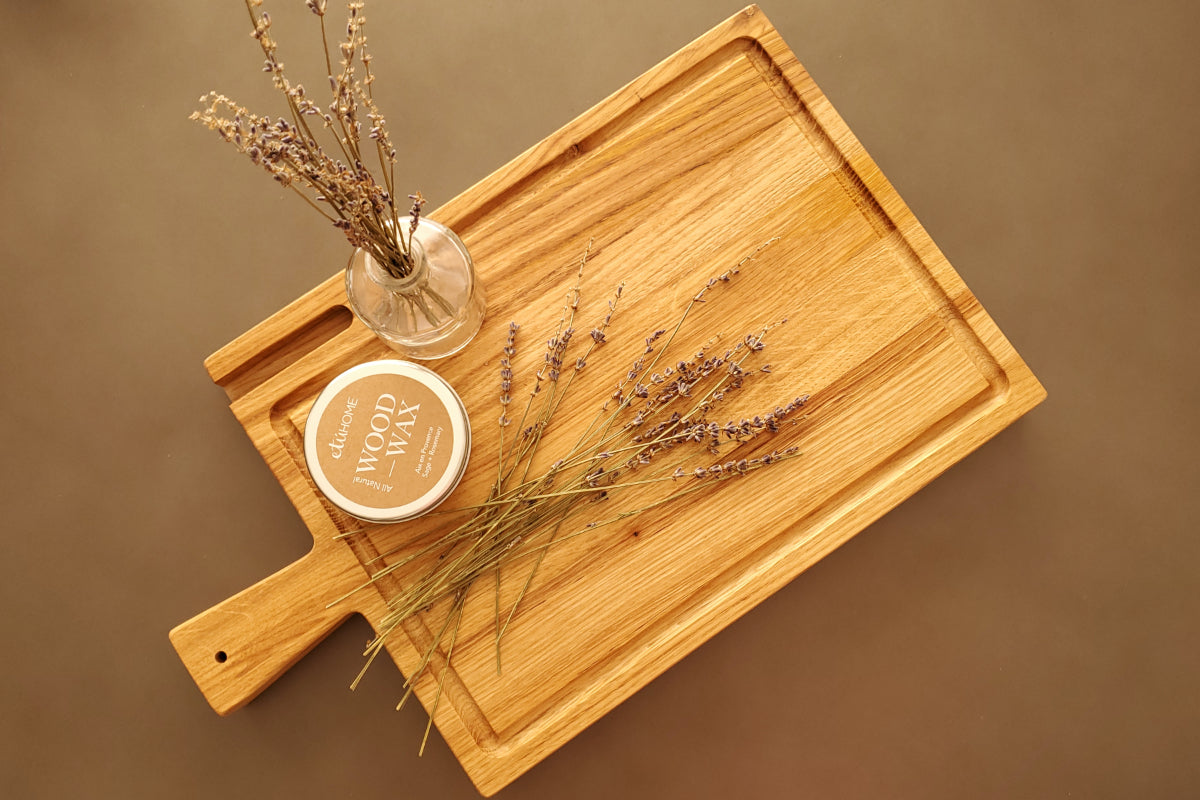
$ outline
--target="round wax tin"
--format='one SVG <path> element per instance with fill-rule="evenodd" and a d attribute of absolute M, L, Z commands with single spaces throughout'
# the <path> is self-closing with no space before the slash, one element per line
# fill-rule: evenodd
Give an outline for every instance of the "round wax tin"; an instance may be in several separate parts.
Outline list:
<path fill-rule="evenodd" d="M 457 485 L 467 465 L 470 449 L 470 425 L 461 399 L 445 380 L 426 367 L 400 360 L 382 360 L 357 365 L 338 375 L 318 396 L 309 413 L 304 436 L 306 463 L 317 488 L 336 506 L 358 518 L 372 522 L 397 522 L 422 515 L 437 506 Z"/>

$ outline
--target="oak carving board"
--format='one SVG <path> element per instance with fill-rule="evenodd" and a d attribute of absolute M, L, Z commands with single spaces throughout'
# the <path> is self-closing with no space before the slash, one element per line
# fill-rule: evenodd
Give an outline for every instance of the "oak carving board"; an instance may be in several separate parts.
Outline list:
<path fill-rule="evenodd" d="M 494 639 L 494 584 L 477 589 L 468 603 L 435 723 L 482 794 L 496 792 L 695 648 L 1037 404 L 1044 391 L 761 12 L 753 5 L 706 34 L 432 214 L 459 234 L 471 251 L 488 294 L 488 317 L 477 339 L 459 355 L 432 364 L 462 395 L 474 427 L 470 467 L 445 508 L 482 500 L 495 474 L 498 443 L 498 360 L 509 320 L 520 322 L 514 393 L 519 402 L 557 320 L 590 240 L 578 325 L 584 332 L 600 318 L 617 283 L 627 285 L 608 337 L 556 419 L 564 442 L 608 395 L 654 330 L 668 326 L 705 282 L 770 241 L 730 284 L 717 286 L 681 335 L 682 353 L 710 339 L 731 342 L 764 324 L 788 320 L 771 331 L 762 359 L 772 367 L 739 396 L 729 415 L 756 413 L 802 394 L 812 395 L 802 417 L 764 447 L 799 446 L 802 456 L 551 548 L 503 641 L 503 672 L 497 675 Z M 329 602 L 365 582 L 372 559 L 434 530 L 434 517 L 337 540 L 333 536 L 356 525 L 318 496 L 305 469 L 301 444 L 307 410 L 320 389 L 339 372 L 362 361 L 395 355 L 372 337 L 347 309 L 340 273 L 210 357 L 206 367 L 231 398 L 231 407 L 313 533 L 315 546 L 303 559 L 171 631 L 177 651 L 212 706 L 224 715 L 249 701 L 353 612 L 377 626 L 404 573 L 329 607 Z M 438 620 L 436 608 L 390 641 L 389 654 L 404 674 L 412 674 Z M 513 568 L 499 582 L 504 599 L 513 599 L 527 571 Z M 416 693 L 431 708 L 436 682 L 426 675 Z"/>

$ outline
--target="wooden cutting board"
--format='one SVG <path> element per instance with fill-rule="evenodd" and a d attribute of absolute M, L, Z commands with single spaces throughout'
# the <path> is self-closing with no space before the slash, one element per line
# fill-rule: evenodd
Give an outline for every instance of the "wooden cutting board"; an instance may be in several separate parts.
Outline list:
<path fill-rule="evenodd" d="M 557 546 L 544 561 L 504 641 L 502 674 L 497 675 L 493 625 L 494 586 L 480 588 L 469 600 L 435 723 L 481 792 L 496 792 L 695 648 L 1041 401 L 1043 389 L 762 14 L 753 5 L 697 40 L 431 215 L 462 236 L 488 292 L 488 317 L 477 339 L 462 353 L 433 365 L 461 394 L 473 422 L 471 465 L 446 507 L 482 500 L 496 472 L 499 356 L 509 321 L 521 323 L 514 392 L 519 395 L 558 318 L 583 252 L 592 240 L 579 313 L 585 327 L 602 316 L 615 285 L 627 284 L 606 345 L 557 419 L 565 438 L 585 423 L 654 331 L 673 322 L 697 289 L 766 242 L 772 243 L 692 317 L 680 341 L 691 348 L 715 336 L 726 342 L 783 317 L 764 354 L 772 373 L 748 388 L 729 414 L 755 413 L 802 394 L 812 395 L 802 420 L 778 433 L 772 447 L 799 446 L 803 456 Z M 360 613 L 377 626 L 404 573 L 330 607 L 328 603 L 367 580 L 366 562 L 433 529 L 432 517 L 341 540 L 333 536 L 357 525 L 318 496 L 305 469 L 301 444 L 307 410 L 323 385 L 352 364 L 392 355 L 347 310 L 340 273 L 210 357 L 206 367 L 231 398 L 231 407 L 313 533 L 314 549 L 300 561 L 172 630 L 170 639 L 211 705 L 223 715 L 247 703 L 350 614 Z M 437 619 L 413 620 L 389 645 L 390 656 L 405 674 L 414 673 Z M 513 570 L 500 584 L 511 599 L 526 570 Z M 436 682 L 426 675 L 416 693 L 430 709 Z"/>

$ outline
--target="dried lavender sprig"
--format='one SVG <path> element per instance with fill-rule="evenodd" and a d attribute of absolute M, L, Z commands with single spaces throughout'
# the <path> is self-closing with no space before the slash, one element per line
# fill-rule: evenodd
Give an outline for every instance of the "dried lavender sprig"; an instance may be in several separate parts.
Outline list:
<path fill-rule="evenodd" d="M 511 368 L 511 358 L 516 354 L 515 343 L 516 333 L 520 326 L 514 321 L 509 321 L 507 336 L 500 361 L 500 397 L 501 413 L 498 421 L 499 437 L 498 453 L 504 454 L 504 429 L 511 423 L 506 414 L 511 401 L 510 392 L 513 374 Z M 501 669 L 500 618 L 500 599 L 502 580 L 502 565 L 497 563 L 495 569 L 495 592 L 496 666 L 498 675 Z M 503 458 L 497 458 L 497 480 L 489 495 L 494 498 L 503 491 Z"/>
<path fill-rule="evenodd" d="M 626 427 L 636 429 L 679 397 L 691 397 L 690 390 L 723 366 L 724 373 L 716 385 L 697 398 L 690 409 L 656 431 L 654 435 L 643 435 L 642 440 L 648 442 L 648 447 L 655 447 L 658 443 L 655 439 L 675 430 L 677 426 L 701 417 L 713 408 L 714 403 L 722 401 L 729 391 L 740 388 L 747 374 L 741 366 L 751 354 L 761 351 L 764 346 L 763 337 L 781 322 L 764 327 L 756 334 L 748 335 L 732 349 L 726 351 L 723 357 L 716 357 L 703 361 L 698 370 L 693 367 L 703 356 L 703 350 L 697 353 L 696 359 L 676 364 L 676 374 L 684 376 L 669 384 L 652 400 L 647 401 L 647 405 Z M 735 360 L 734 356 L 744 350 L 743 354 Z M 793 409 L 789 403 L 787 414 Z M 634 440 L 638 439 L 639 434 L 634 434 Z M 715 450 L 715 446 L 710 446 L 710 450 Z"/>
<path fill-rule="evenodd" d="M 661 350 L 656 354 L 649 365 L 645 364 L 645 355 L 654 351 L 654 345 L 666 331 L 659 329 L 646 339 L 646 349 L 629 370 L 624 381 L 619 385 L 613 399 L 618 399 L 618 407 L 608 418 L 600 432 L 598 440 L 591 445 L 589 452 L 595 453 L 620 435 L 621 431 L 612 431 L 612 426 L 618 413 L 629 407 L 634 399 L 640 395 L 645 396 L 646 392 L 638 391 L 639 379 L 650 373 L 675 338 L 695 304 L 701 301 L 708 290 L 719 282 L 727 283 L 732 275 L 737 274 L 742 266 L 779 238 L 774 237 L 761 245 L 735 265 L 707 283 L 693 298 L 684 311 Z M 602 417 L 609 404 L 606 402 L 564 461 L 571 462 L 578 459 L 592 430 Z M 756 351 L 761 349 L 762 336 L 774 326 L 767 326 L 755 336 L 748 336 L 735 348 L 734 353 L 746 344 Z M 635 382 L 635 390 L 628 396 L 624 396 L 622 390 L 627 382 Z M 709 405 L 711 397 L 717 390 L 713 389 L 699 405 Z M 644 421 L 645 415 L 639 414 L 633 422 L 634 428 Z M 638 456 L 637 462 L 646 461 L 646 456 Z M 733 353 L 726 353 L 726 359 L 730 359 Z M 734 380 L 740 382 L 740 376 L 735 376 Z M 694 408 L 687 413 L 695 414 Z M 684 361 L 677 366 L 682 369 Z M 745 355 L 737 363 L 745 360 Z"/>
<path fill-rule="evenodd" d="M 520 451 L 516 438 L 510 447 L 514 471 L 524 462 L 525 466 L 522 481 L 527 477 L 534 453 L 547 426 L 558 406 L 554 401 L 558 380 L 558 372 L 568 344 L 574 333 L 574 319 L 578 308 L 583 274 L 594 240 L 589 240 L 578 266 L 575 283 L 569 291 L 567 300 L 554 333 L 548 341 L 544 364 L 535 375 L 536 380 L 527 401 L 520 425 L 522 441 Z M 547 376 L 545 372 L 547 365 L 551 366 L 550 392 L 543 400 L 542 410 L 530 428 L 525 427 L 536 396 L 541 392 L 541 385 Z M 501 451 L 502 465 L 508 457 Z M 564 394 L 573 379 L 573 373 L 564 390 Z M 500 472 L 505 475 L 503 465 Z"/>
<path fill-rule="evenodd" d="M 690 438 L 696 441 L 702 441 L 711 423 L 696 423 L 683 436 L 673 432 L 678 424 L 687 424 L 688 420 L 676 412 L 671 419 L 648 432 L 644 439 L 635 434 L 632 441 L 650 443 L 618 449 L 625 450 L 636 449 L 638 453 L 625 462 L 626 470 L 649 464 L 654 453 L 673 447 L 678 441 Z M 762 335 L 775 326 L 766 326 L 758 335 L 747 336 L 734 352 L 745 344 L 747 353 L 733 365 L 740 364 L 750 352 L 761 350 Z M 688 411 L 688 419 L 696 419 L 692 415 L 698 411 L 706 411 L 711 405 L 710 396 L 719 391 L 715 387 L 705 398 Z M 780 420 L 794 409 L 792 403 L 786 410 L 778 408 L 773 412 L 768 412 L 768 417 L 776 417 Z M 617 473 L 609 471 L 605 485 L 612 485 Z M 676 369 L 686 373 L 690 362 L 679 362 Z M 711 443 L 707 446 L 713 454 L 719 452 L 719 443 Z M 693 376 L 696 384 L 713 370 L 703 370 L 701 376 Z M 694 359 L 699 360 L 703 358 L 703 348 Z M 615 452 L 606 452 L 600 454 L 611 457 Z M 747 420 L 745 424 L 754 425 L 753 420 Z M 726 358 L 732 357 L 732 352 L 726 352 Z M 764 417 L 760 415 L 754 418 L 761 421 Z M 595 488 L 596 484 L 590 481 L 589 486 Z M 736 443 L 741 444 L 740 438 Z"/>
<path fill-rule="evenodd" d="M 734 361 L 730 359 L 742 348 L 742 342 L 735 348 L 727 352 L 721 361 L 730 371 L 729 375 L 722 376 L 717 385 L 695 400 L 691 407 L 676 420 L 676 425 L 682 421 L 696 419 L 698 414 L 711 408 L 714 397 L 723 390 L 724 385 L 741 379 L 740 365 L 749 354 L 749 350 Z M 632 420 L 614 431 L 613 424 L 616 413 L 629 408 L 636 394 L 622 402 L 621 407 L 608 419 L 606 434 L 595 447 L 604 447 L 617 438 L 631 430 L 635 430 L 672 402 L 676 397 L 689 395 L 681 394 L 668 396 L 660 394 L 659 398 L 665 398 L 663 403 L 638 412 Z M 773 326 L 763 327 L 759 334 L 745 338 L 761 344 L 761 337 Z M 653 363 L 649 366 L 645 366 L 639 375 L 643 376 L 653 370 Z M 680 362 L 676 365 L 675 370 L 687 370 L 687 362 Z M 674 425 L 664 428 L 658 438 L 673 431 Z M 692 386 L 712 374 L 711 369 L 696 380 Z M 647 443 L 647 447 L 655 447 L 657 443 L 652 440 Z M 665 371 L 671 373 L 671 367 Z M 626 466 L 634 466 L 631 462 Z"/>
<path fill-rule="evenodd" d="M 278 56 L 278 46 L 271 34 L 270 14 L 258 11 L 262 0 L 245 0 L 255 37 L 264 55 L 264 68 L 286 99 L 291 120 L 274 122 L 263 118 L 251 118 L 245 110 L 215 94 L 209 109 L 191 115 L 229 140 L 286 187 L 291 189 L 343 232 L 352 245 L 368 251 L 379 265 L 395 277 L 405 277 L 413 267 L 410 245 L 411 231 L 401 227 L 394 191 L 395 150 L 387 136 L 386 123 L 373 100 L 370 87 L 375 77 L 370 70 L 371 55 L 367 50 L 361 1 L 348 4 L 347 39 L 339 46 L 343 56 L 340 70 L 335 77 L 328 41 L 323 3 L 313 2 L 306 4 L 319 19 L 333 101 L 328 112 L 309 99 L 302 85 L 291 83 Z M 365 109 L 383 176 L 383 185 L 378 185 L 365 166 L 359 144 L 359 104 Z M 318 117 L 326 129 L 335 129 L 337 146 L 344 161 L 337 161 L 322 152 L 309 118 Z M 218 115 L 216 97 L 226 101 L 233 118 Z M 359 82 L 355 68 L 355 58 L 362 64 L 365 79 Z M 304 185 L 314 193 L 311 197 L 299 186 Z M 249 131 L 242 124 L 250 118 Z"/>
<path fill-rule="evenodd" d="M 511 421 L 507 415 L 508 407 L 511 402 L 510 390 L 513 375 L 511 367 L 511 359 L 515 354 L 515 338 L 520 326 L 515 321 L 510 321 L 507 331 L 507 337 L 500 361 L 500 397 L 501 413 L 498 421 L 500 442 L 499 447 L 499 453 L 504 454 L 504 429 L 510 425 Z M 497 478 L 494 493 L 499 493 L 503 483 L 503 458 L 499 458 L 497 466 Z"/>
<path fill-rule="evenodd" d="M 375 142 L 377 154 L 383 173 L 388 192 L 394 194 L 394 170 L 396 162 L 396 150 L 392 144 L 385 119 L 374 101 L 373 88 L 375 77 L 371 70 L 372 55 L 367 51 L 365 35 L 361 40 L 360 58 L 365 74 L 361 87 L 355 84 L 360 99 L 367 111 L 366 117 L 371 124 L 368 137 Z M 393 224 L 399 226 L 399 220 L 393 204 Z M 326 47 L 327 68 L 329 64 L 328 51 Z M 365 86 L 365 91 L 360 90 Z"/>
<path fill-rule="evenodd" d="M 273 83 L 284 95 L 287 100 L 294 124 L 307 134 L 305 143 L 316 140 L 306 121 L 306 111 L 312 106 L 311 101 L 304 102 L 303 87 L 293 87 L 286 75 L 283 64 L 277 60 L 277 45 L 269 33 L 271 24 L 269 15 L 266 11 L 256 14 L 254 9 L 262 5 L 262 0 L 246 0 L 246 6 L 254 31 L 252 35 L 259 43 L 265 57 L 264 71 L 271 73 Z M 328 66 L 328 44 L 325 36 L 323 8 L 321 13 L 317 15 L 321 18 L 322 39 L 325 46 L 326 60 Z M 342 145 L 342 152 L 347 161 L 353 161 L 349 153 Z M 328 125 L 334 121 L 327 115 L 321 115 Z"/>
<path fill-rule="evenodd" d="M 391 164 L 385 163 L 383 147 L 378 143 L 388 140 L 385 125 L 381 124 L 382 116 L 356 77 L 355 57 L 361 61 L 368 80 L 374 81 L 370 71 L 370 55 L 366 50 L 365 18 L 361 13 L 364 7 L 363 2 L 349 2 L 347 6 L 349 15 L 346 39 L 339 47 L 342 55 L 341 70 L 336 78 L 330 75 L 335 98 L 329 110 L 334 111 L 343 135 L 342 142 L 349 151 L 356 171 L 363 180 L 372 180 L 364 166 L 360 148 L 358 108 L 360 100 L 367 109 L 373 124 L 369 137 L 378 144 L 376 148 L 389 194 L 393 191 Z M 368 217 L 368 227 L 374 228 L 377 236 L 388 239 L 390 234 L 398 243 L 401 263 L 394 265 L 400 273 L 397 277 L 405 277 L 413 267 L 411 256 L 411 238 L 420 209 L 419 205 L 415 206 L 412 225 L 406 238 L 399 224 L 399 211 L 391 202 L 386 221 L 381 214 L 385 211 L 372 207 L 373 217 Z M 388 144 L 388 160 L 394 165 L 394 149 Z M 389 264 L 381 261 L 390 270 Z"/>
<path fill-rule="evenodd" d="M 728 283 L 731 276 L 739 273 L 742 266 L 749 261 L 757 257 L 761 252 L 779 239 L 779 237 L 773 237 L 757 247 L 751 254 L 745 257 L 734 266 L 709 281 L 688 303 L 665 342 L 648 365 L 644 364 L 643 357 L 638 357 L 628 374 L 635 381 L 637 376 L 652 372 L 664 352 L 666 352 L 683 326 L 694 307 L 699 303 L 704 302 L 704 295 L 719 282 Z M 618 400 L 618 407 L 613 413 L 605 429 L 606 433 L 620 411 L 624 410 L 630 403 L 631 397 L 623 397 Z M 654 343 L 648 338 L 647 347 L 649 352 Z M 656 333 L 652 338 L 656 341 L 661 334 Z M 618 386 L 619 394 L 622 386 Z"/>

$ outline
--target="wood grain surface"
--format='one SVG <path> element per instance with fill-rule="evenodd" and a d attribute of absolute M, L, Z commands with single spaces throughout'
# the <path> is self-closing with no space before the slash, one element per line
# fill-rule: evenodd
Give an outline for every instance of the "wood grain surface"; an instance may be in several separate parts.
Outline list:
<path fill-rule="evenodd" d="M 471 251 L 489 296 L 488 316 L 477 339 L 462 353 L 432 365 L 462 395 L 474 428 L 470 468 L 446 507 L 482 500 L 494 476 L 498 446 L 498 360 L 509 320 L 521 323 L 514 393 L 520 399 L 575 280 L 579 258 L 592 242 L 582 284 L 581 325 L 599 321 L 617 284 L 626 286 L 607 344 L 587 366 L 543 448 L 549 457 L 578 432 L 641 350 L 646 336 L 673 323 L 700 286 L 770 241 L 730 284 L 717 286 L 676 342 L 683 355 L 712 340 L 731 342 L 776 321 L 761 359 L 772 369 L 737 398 L 728 415 L 754 414 L 809 394 L 805 417 L 756 447 L 799 446 L 803 456 L 552 548 L 504 640 L 502 673 L 496 674 L 492 586 L 471 596 L 435 723 L 481 792 L 494 793 L 737 618 L 1037 404 L 1045 392 L 764 16 L 752 6 L 686 47 L 431 215 L 457 232 Z M 171 641 L 214 709 L 225 714 L 248 702 L 352 612 L 377 625 L 405 575 L 328 605 L 367 579 L 365 564 L 434 530 L 440 518 L 430 517 L 343 540 L 332 536 L 357 525 L 320 498 L 305 471 L 301 443 L 307 409 L 324 384 L 352 364 L 393 355 L 347 311 L 340 273 L 212 356 L 206 366 L 229 395 L 232 409 L 313 533 L 314 548 L 302 561 L 174 629 Z M 412 675 L 439 619 L 437 607 L 390 642 L 389 653 L 403 673 Z M 515 571 L 500 583 L 503 598 L 514 598 L 526 573 Z M 416 694 L 430 708 L 436 683 L 426 676 Z"/>

